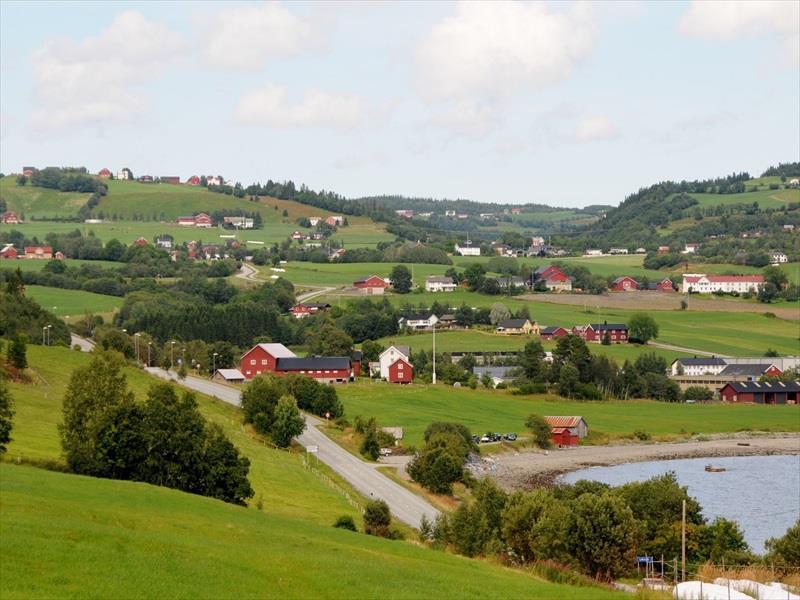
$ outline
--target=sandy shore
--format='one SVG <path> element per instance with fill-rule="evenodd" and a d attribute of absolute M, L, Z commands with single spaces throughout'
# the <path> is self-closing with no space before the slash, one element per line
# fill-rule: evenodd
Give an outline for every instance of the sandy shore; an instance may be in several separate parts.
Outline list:
<path fill-rule="evenodd" d="M 731 438 L 700 441 L 602 446 L 587 446 L 544 452 L 531 449 L 516 453 L 503 454 L 490 457 L 472 470 L 477 475 L 491 474 L 504 489 L 528 489 L 541 485 L 549 485 L 559 474 L 592 466 L 609 466 L 632 462 L 686 458 L 788 454 L 800 454 L 800 434 L 788 434 L 765 437 L 736 436 Z"/>

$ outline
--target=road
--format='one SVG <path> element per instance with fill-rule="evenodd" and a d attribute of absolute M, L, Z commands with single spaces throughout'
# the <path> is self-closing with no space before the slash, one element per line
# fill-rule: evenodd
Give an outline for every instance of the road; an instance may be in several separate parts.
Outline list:
<path fill-rule="evenodd" d="M 235 277 L 250 281 L 254 281 L 256 282 L 260 281 L 256 276 L 258 271 L 250 265 L 246 263 L 242 263 L 240 271 L 236 273 Z"/>
<path fill-rule="evenodd" d="M 297 302 L 304 302 L 308 301 L 317 296 L 325 294 L 333 291 L 337 288 L 333 287 L 321 287 L 321 288 L 306 292 L 297 296 Z M 307 287 L 316 287 L 302 284 L 298 284 Z"/>
<path fill-rule="evenodd" d="M 71 347 L 79 346 L 82 352 L 91 352 L 96 344 L 90 340 L 80 337 L 74 334 L 71 334 L 71 341 L 70 343 Z"/>
<path fill-rule="evenodd" d="M 730 358 L 730 356 L 696 349 L 683 347 L 651 340 L 647 345 L 658 348 L 663 349 L 693 354 L 699 356 L 706 356 L 710 357 L 715 356 L 721 358 Z"/>
<path fill-rule="evenodd" d="M 375 465 L 364 461 L 348 452 L 316 428 L 322 421 L 310 415 L 305 415 L 306 429 L 296 440 L 304 446 L 318 446 L 317 458 L 335 471 L 367 498 L 382 499 L 388 504 L 393 515 L 399 520 L 413 527 L 418 527 L 424 515 L 432 522 L 438 515 L 439 511 L 422 498 L 391 480 L 375 469 Z M 227 403 L 237 406 L 241 405 L 239 390 L 206 379 L 190 376 L 180 383 L 174 373 L 168 373 L 162 369 L 153 367 L 145 369 L 151 374 L 158 377 L 175 381 L 191 389 L 219 399 Z"/>

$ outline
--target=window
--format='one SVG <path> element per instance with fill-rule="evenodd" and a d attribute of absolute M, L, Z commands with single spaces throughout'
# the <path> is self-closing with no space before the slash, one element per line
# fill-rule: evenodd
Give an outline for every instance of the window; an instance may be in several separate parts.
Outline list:
<path fill-rule="evenodd" d="M 268 363 L 269 362 L 265 359 L 262 359 L 261 362 L 262 365 L 267 365 Z"/>
<path fill-rule="evenodd" d="M 251 365 L 255 365 L 256 364 L 256 360 L 255 359 L 251 359 L 250 362 Z"/>
<path fill-rule="evenodd" d="M 404 367 L 403 363 L 400 363 L 398 366 L 398 370 L 402 371 Z"/>

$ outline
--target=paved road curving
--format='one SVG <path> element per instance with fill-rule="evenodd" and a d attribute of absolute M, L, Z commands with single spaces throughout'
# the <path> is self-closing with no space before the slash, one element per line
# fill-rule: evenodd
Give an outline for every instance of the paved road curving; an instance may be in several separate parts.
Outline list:
<path fill-rule="evenodd" d="M 348 481 L 352 486 L 366 497 L 385 500 L 388 504 L 393 515 L 399 520 L 413 527 L 418 527 L 424 515 L 432 522 L 440 512 L 422 498 L 391 480 L 375 469 L 375 465 L 364 461 L 345 450 L 316 428 L 321 422 L 318 418 L 305 414 L 306 429 L 296 440 L 304 446 L 318 446 L 317 457 Z M 237 406 L 241 405 L 240 390 L 202 378 L 187 376 L 185 380 L 178 383 L 196 391 L 215 397 L 227 403 Z M 159 368 L 152 367 L 146 369 L 150 374 L 165 379 L 177 381 L 176 375 Z"/>
<path fill-rule="evenodd" d="M 92 341 L 81 337 L 71 333 L 71 339 L 70 343 L 71 347 L 78 346 L 82 352 L 90 352 L 94 349 L 95 343 Z"/>

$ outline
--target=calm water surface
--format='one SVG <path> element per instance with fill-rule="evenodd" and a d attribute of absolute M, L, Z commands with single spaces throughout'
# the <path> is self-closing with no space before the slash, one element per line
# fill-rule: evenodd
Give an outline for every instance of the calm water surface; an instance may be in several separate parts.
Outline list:
<path fill-rule="evenodd" d="M 719 516 L 737 521 L 742 528 L 747 542 L 754 552 L 763 553 L 764 543 L 768 538 L 782 536 L 800 516 L 800 456 L 764 456 L 688 459 L 632 463 L 609 467 L 594 467 L 566 474 L 560 480 L 570 484 L 583 478 L 613 485 L 644 480 L 673 470 L 680 484 L 688 487 L 689 494 L 697 499 L 702 507 L 704 516 L 710 521 Z M 708 473 L 703 467 L 708 464 L 726 467 L 726 472 Z"/>

